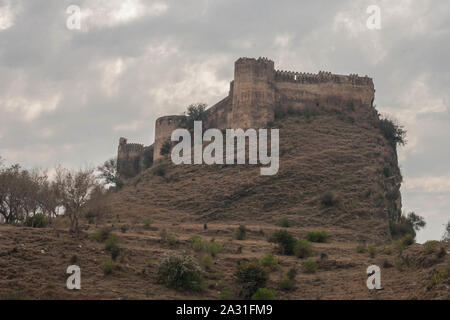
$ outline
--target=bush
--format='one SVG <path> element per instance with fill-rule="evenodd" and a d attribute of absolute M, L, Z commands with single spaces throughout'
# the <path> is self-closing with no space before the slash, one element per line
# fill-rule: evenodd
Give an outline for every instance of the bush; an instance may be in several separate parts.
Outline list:
<path fill-rule="evenodd" d="M 48 219 L 43 215 L 45 214 L 38 213 L 33 216 L 27 217 L 24 224 L 25 224 L 26 227 L 37 228 L 43 228 L 47 227 L 49 223 Z"/>
<path fill-rule="evenodd" d="M 148 218 L 144 220 L 144 228 L 149 229 L 152 223 L 152 220 Z"/>
<path fill-rule="evenodd" d="M 294 281 L 288 277 L 284 277 L 284 278 L 280 280 L 279 285 L 279 287 L 281 290 L 288 291 L 292 290 L 294 286 Z"/>
<path fill-rule="evenodd" d="M 153 174 L 161 177 L 165 177 L 166 173 L 167 173 L 168 165 L 167 163 L 159 163 L 158 165 L 154 166 L 153 170 Z"/>
<path fill-rule="evenodd" d="M 199 252 L 205 250 L 205 243 L 203 239 L 199 236 L 194 236 L 190 238 L 189 241 L 191 244 L 192 249 L 197 252 Z"/>
<path fill-rule="evenodd" d="M 356 251 L 359 253 L 363 253 L 367 252 L 367 247 L 364 245 L 359 245 L 356 247 Z"/>
<path fill-rule="evenodd" d="M 219 253 L 223 250 L 222 245 L 216 242 L 212 241 L 213 242 L 206 243 L 206 250 L 212 257 L 216 257 L 218 253 Z"/>
<path fill-rule="evenodd" d="M 172 146 L 172 144 L 170 140 L 166 140 L 161 147 L 160 151 L 160 155 L 165 156 L 170 154 Z"/>
<path fill-rule="evenodd" d="M 390 221 L 389 225 L 391 234 L 394 239 L 398 239 L 403 237 L 407 235 L 411 235 L 414 239 L 416 235 L 416 231 L 420 230 L 421 228 L 425 227 L 426 223 L 423 217 L 418 215 L 413 212 L 411 212 L 406 216 L 403 215 L 399 217 L 398 221 Z"/>
<path fill-rule="evenodd" d="M 372 246 L 368 246 L 368 248 L 367 249 L 371 258 L 374 258 L 378 252 L 378 249 L 376 247 Z"/>
<path fill-rule="evenodd" d="M 220 299 L 225 300 L 231 300 L 232 296 L 232 294 L 229 288 L 227 287 L 225 287 L 221 290 L 220 295 Z"/>
<path fill-rule="evenodd" d="M 256 293 L 257 290 L 265 286 L 268 279 L 268 275 L 262 266 L 257 262 L 250 262 L 239 265 L 236 274 L 235 274 L 237 282 L 241 285 L 241 291 L 240 295 L 245 298 L 249 298 Z"/>
<path fill-rule="evenodd" d="M 160 282 L 171 288 L 178 290 L 201 291 L 203 283 L 203 280 L 200 267 L 198 266 L 193 257 L 189 255 L 171 254 L 165 254 L 160 260 L 158 266 L 158 278 Z"/>
<path fill-rule="evenodd" d="M 438 248 L 439 244 L 439 242 L 434 240 L 432 240 L 424 243 L 424 246 L 426 253 L 430 254 L 436 252 Z"/>
<path fill-rule="evenodd" d="M 322 243 L 323 243 L 327 242 L 330 237 L 326 232 L 320 231 L 311 231 L 307 233 L 306 239 L 311 242 Z"/>
<path fill-rule="evenodd" d="M 213 257 L 212 259 L 211 255 L 207 254 L 208 255 L 204 255 L 201 260 L 201 264 L 204 268 L 208 270 L 212 267 L 214 262 L 213 261 Z"/>
<path fill-rule="evenodd" d="M 241 225 L 236 229 L 235 236 L 237 240 L 245 240 L 247 235 L 247 228 L 245 226 Z"/>
<path fill-rule="evenodd" d="M 286 218 L 282 218 L 280 221 L 280 226 L 285 228 L 289 228 L 291 226 L 291 222 Z"/>
<path fill-rule="evenodd" d="M 182 128 L 189 129 L 187 130 L 192 131 L 194 127 L 194 122 L 197 121 L 205 121 L 207 118 L 206 110 L 207 106 L 207 104 L 203 103 L 195 103 L 197 104 L 192 104 L 188 106 L 187 111 L 184 115 L 186 116 L 182 118 L 179 123 L 179 127 Z"/>
<path fill-rule="evenodd" d="M 103 266 L 103 271 L 105 275 L 107 275 L 111 274 L 115 267 L 115 262 L 109 259 L 108 259 L 104 261 Z"/>
<path fill-rule="evenodd" d="M 105 244 L 105 250 L 109 251 L 111 254 L 112 259 L 115 260 L 119 254 L 120 252 L 120 250 L 118 246 L 119 238 L 118 236 L 114 234 L 110 234 L 108 238 L 106 239 Z"/>
<path fill-rule="evenodd" d="M 78 257 L 79 256 L 75 254 L 75 255 L 72 256 L 70 260 L 70 263 L 73 264 L 77 263 L 79 259 Z"/>
<path fill-rule="evenodd" d="M 415 238 L 412 234 L 408 234 L 405 236 L 400 240 L 404 247 L 409 246 L 415 243 Z"/>
<path fill-rule="evenodd" d="M 276 300 L 276 293 L 274 289 L 263 288 L 259 288 L 252 296 L 251 299 L 254 300 Z"/>
<path fill-rule="evenodd" d="M 327 192 L 321 196 L 321 203 L 323 207 L 331 207 L 336 206 L 339 202 L 337 197 L 333 192 L 329 191 Z"/>
<path fill-rule="evenodd" d="M 105 227 L 96 232 L 92 235 L 92 239 L 98 242 L 104 242 L 109 236 L 112 230 L 113 229 L 109 227 Z"/>
<path fill-rule="evenodd" d="M 379 122 L 379 127 L 381 131 L 384 136 L 394 148 L 397 144 L 401 145 L 405 145 L 406 141 L 406 130 L 402 129 L 404 128 L 400 126 L 396 123 L 396 121 L 392 119 L 387 118 L 385 119 L 381 119 Z"/>
<path fill-rule="evenodd" d="M 306 240 L 298 240 L 295 245 L 294 250 L 295 255 L 300 258 L 305 258 L 309 257 L 313 255 L 312 243 Z"/>
<path fill-rule="evenodd" d="M 305 273 L 315 273 L 318 268 L 317 262 L 310 260 L 303 263 L 302 268 Z"/>
<path fill-rule="evenodd" d="M 269 241 L 275 243 L 279 244 L 280 249 L 282 254 L 289 255 L 293 255 L 294 253 L 294 248 L 298 240 L 291 235 L 290 233 L 285 230 L 277 230 L 279 231 L 275 231 L 269 239 Z"/>
<path fill-rule="evenodd" d="M 263 257 L 259 261 L 262 267 L 263 266 L 267 270 L 272 271 L 276 270 L 278 266 L 278 260 L 275 256 L 271 254 L 268 254 Z"/>

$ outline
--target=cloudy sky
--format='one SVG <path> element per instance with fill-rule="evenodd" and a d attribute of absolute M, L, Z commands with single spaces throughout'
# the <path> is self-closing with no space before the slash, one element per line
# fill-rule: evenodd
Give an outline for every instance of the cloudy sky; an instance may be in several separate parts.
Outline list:
<path fill-rule="evenodd" d="M 323 70 L 341 74 L 356 73 L 373 77 L 376 89 L 376 104 L 380 112 L 393 115 L 408 129 L 408 145 L 398 150 L 405 182 L 402 189 L 405 212 L 413 210 L 426 217 L 429 226 L 419 234 L 419 241 L 442 237 L 445 222 L 450 219 L 450 93 L 450 2 L 446 0 L 295 1 L 195 0 L 190 1 L 98 0 L 0 0 L 0 154 L 8 163 L 17 162 L 26 167 L 52 167 L 59 163 L 72 168 L 98 164 L 115 155 L 119 137 L 126 136 L 130 141 L 150 144 L 153 140 L 155 119 L 161 115 L 181 113 L 189 103 L 202 101 L 212 105 L 227 94 L 229 82 L 233 77 L 233 62 L 240 56 L 256 57 L 265 56 L 274 60 L 278 69 L 312 72 Z M 365 11 L 371 5 L 378 5 L 381 15 L 381 30 L 370 30 L 365 23 L 371 14 Z M 66 21 L 72 17 L 68 7 L 75 5 L 81 9 L 81 30 L 69 29 Z"/>

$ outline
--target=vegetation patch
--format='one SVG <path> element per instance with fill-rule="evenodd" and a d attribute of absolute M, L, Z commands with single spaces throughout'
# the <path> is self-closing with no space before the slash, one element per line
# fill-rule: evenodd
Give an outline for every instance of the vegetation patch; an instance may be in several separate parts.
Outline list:
<path fill-rule="evenodd" d="M 24 224 L 26 227 L 37 228 L 45 228 L 48 226 L 49 222 L 45 215 L 41 213 L 40 213 L 35 214 L 35 215 L 27 217 Z"/>
<path fill-rule="evenodd" d="M 268 275 L 262 266 L 257 262 L 248 262 L 239 265 L 237 271 L 235 275 L 237 283 L 241 286 L 240 296 L 244 298 L 250 298 L 256 293 L 258 289 L 265 287 L 266 283 L 268 279 Z"/>
<path fill-rule="evenodd" d="M 312 243 L 306 240 L 298 240 L 295 245 L 294 250 L 295 255 L 300 258 L 307 258 L 313 255 L 313 252 Z"/>
<path fill-rule="evenodd" d="M 322 207 L 326 208 L 331 207 L 337 206 L 339 203 L 338 197 L 331 191 L 328 191 L 321 196 L 320 200 Z"/>
<path fill-rule="evenodd" d="M 238 240 L 245 240 L 247 236 L 247 228 L 243 225 L 241 225 L 236 229 L 235 234 L 235 238 Z"/>
<path fill-rule="evenodd" d="M 293 255 L 295 246 L 298 240 L 285 230 L 278 230 L 273 233 L 269 238 L 269 242 L 277 243 L 279 246 L 281 253 L 287 255 Z"/>
<path fill-rule="evenodd" d="M 259 260 L 260 263 L 262 267 L 269 271 L 273 271 L 277 269 L 278 265 L 278 260 L 275 256 L 271 254 L 267 254 Z"/>
<path fill-rule="evenodd" d="M 304 273 L 315 273 L 318 268 L 318 264 L 315 261 L 309 260 L 305 262 L 304 262 L 302 266 L 302 269 Z"/>
<path fill-rule="evenodd" d="M 322 243 L 323 243 L 327 242 L 330 237 L 326 232 L 322 231 L 311 231 L 307 233 L 306 239 L 311 242 Z"/>
<path fill-rule="evenodd" d="M 266 288 L 260 288 L 252 295 L 251 299 L 254 300 L 276 300 L 276 292 L 274 289 Z"/>
<path fill-rule="evenodd" d="M 169 287 L 177 290 L 196 291 L 201 291 L 204 281 L 202 276 L 201 269 L 195 261 L 193 257 L 189 255 L 171 254 L 165 254 L 160 260 L 158 266 L 158 276 L 159 282 L 164 284 Z"/>

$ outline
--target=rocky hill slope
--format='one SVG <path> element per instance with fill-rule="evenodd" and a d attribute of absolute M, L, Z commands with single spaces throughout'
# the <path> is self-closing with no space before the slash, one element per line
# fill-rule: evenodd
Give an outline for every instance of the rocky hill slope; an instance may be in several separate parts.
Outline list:
<path fill-rule="evenodd" d="M 375 110 L 355 106 L 346 110 L 331 108 L 279 115 L 272 127 L 280 129 L 280 172 L 273 176 L 260 176 L 258 166 L 193 166 L 175 166 L 168 160 L 163 160 L 127 183 L 121 191 L 111 194 L 109 200 L 111 212 L 93 222 L 83 221 L 83 231 L 78 239 L 68 234 L 65 219 L 57 219 L 50 228 L 40 229 L 6 226 L 0 226 L 0 298 L 67 299 L 201 299 L 240 298 L 235 273 L 239 264 L 273 254 L 279 262 L 270 272 L 266 287 L 275 288 L 278 299 L 449 299 L 449 245 L 445 243 L 403 245 L 392 240 L 389 230 L 389 216 L 401 210 L 401 200 L 398 192 L 401 180 L 395 149 L 382 133 L 378 125 L 378 116 Z M 190 253 L 201 265 L 205 283 L 202 292 L 177 291 L 158 282 L 158 261 L 166 253 Z M 326 243 L 313 243 L 314 256 L 303 258 L 281 254 L 277 244 L 268 241 L 270 235 L 280 228 L 303 240 L 309 232 L 315 230 L 326 232 L 330 237 Z M 105 271 L 104 262 L 112 256 L 103 243 L 93 240 L 94 233 L 106 227 L 118 236 L 120 252 L 110 273 Z M 366 268 L 373 264 L 381 266 L 383 291 L 371 291 L 366 288 Z M 68 275 L 64 272 L 69 264 L 79 264 L 82 274 L 82 290 L 70 291 L 65 288 Z M 193 246 L 192 237 L 200 237 L 207 243 L 216 242 L 221 248 L 210 264 L 204 261 L 205 252 Z M 280 288 L 280 282 L 291 269 L 294 287 L 287 291 Z M 236 229 L 241 225 L 247 228 L 246 238 L 236 240 Z M 316 262 L 316 270 L 307 270 L 304 264 L 308 260 Z"/>

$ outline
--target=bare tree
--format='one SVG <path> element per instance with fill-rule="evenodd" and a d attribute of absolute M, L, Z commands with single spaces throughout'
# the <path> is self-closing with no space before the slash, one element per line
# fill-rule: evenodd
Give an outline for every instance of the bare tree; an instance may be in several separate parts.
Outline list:
<path fill-rule="evenodd" d="M 450 244 L 450 222 L 449 220 L 445 227 L 445 232 L 443 236 L 442 241 L 447 242 L 449 242 Z"/>
<path fill-rule="evenodd" d="M 79 232 L 79 219 L 84 209 L 90 198 L 90 194 L 96 183 L 93 169 L 86 169 L 73 172 L 59 167 L 56 170 L 56 176 L 55 181 L 57 196 L 65 211 L 65 215 L 69 217 L 70 221 L 70 231 L 76 234 Z"/>
<path fill-rule="evenodd" d="M 117 172 L 117 161 L 116 157 L 111 159 L 107 160 L 104 164 L 98 167 L 98 169 L 100 172 L 100 177 L 104 182 L 107 185 L 113 184 L 118 189 L 122 188 L 123 184 L 123 182 L 120 178 Z"/>

